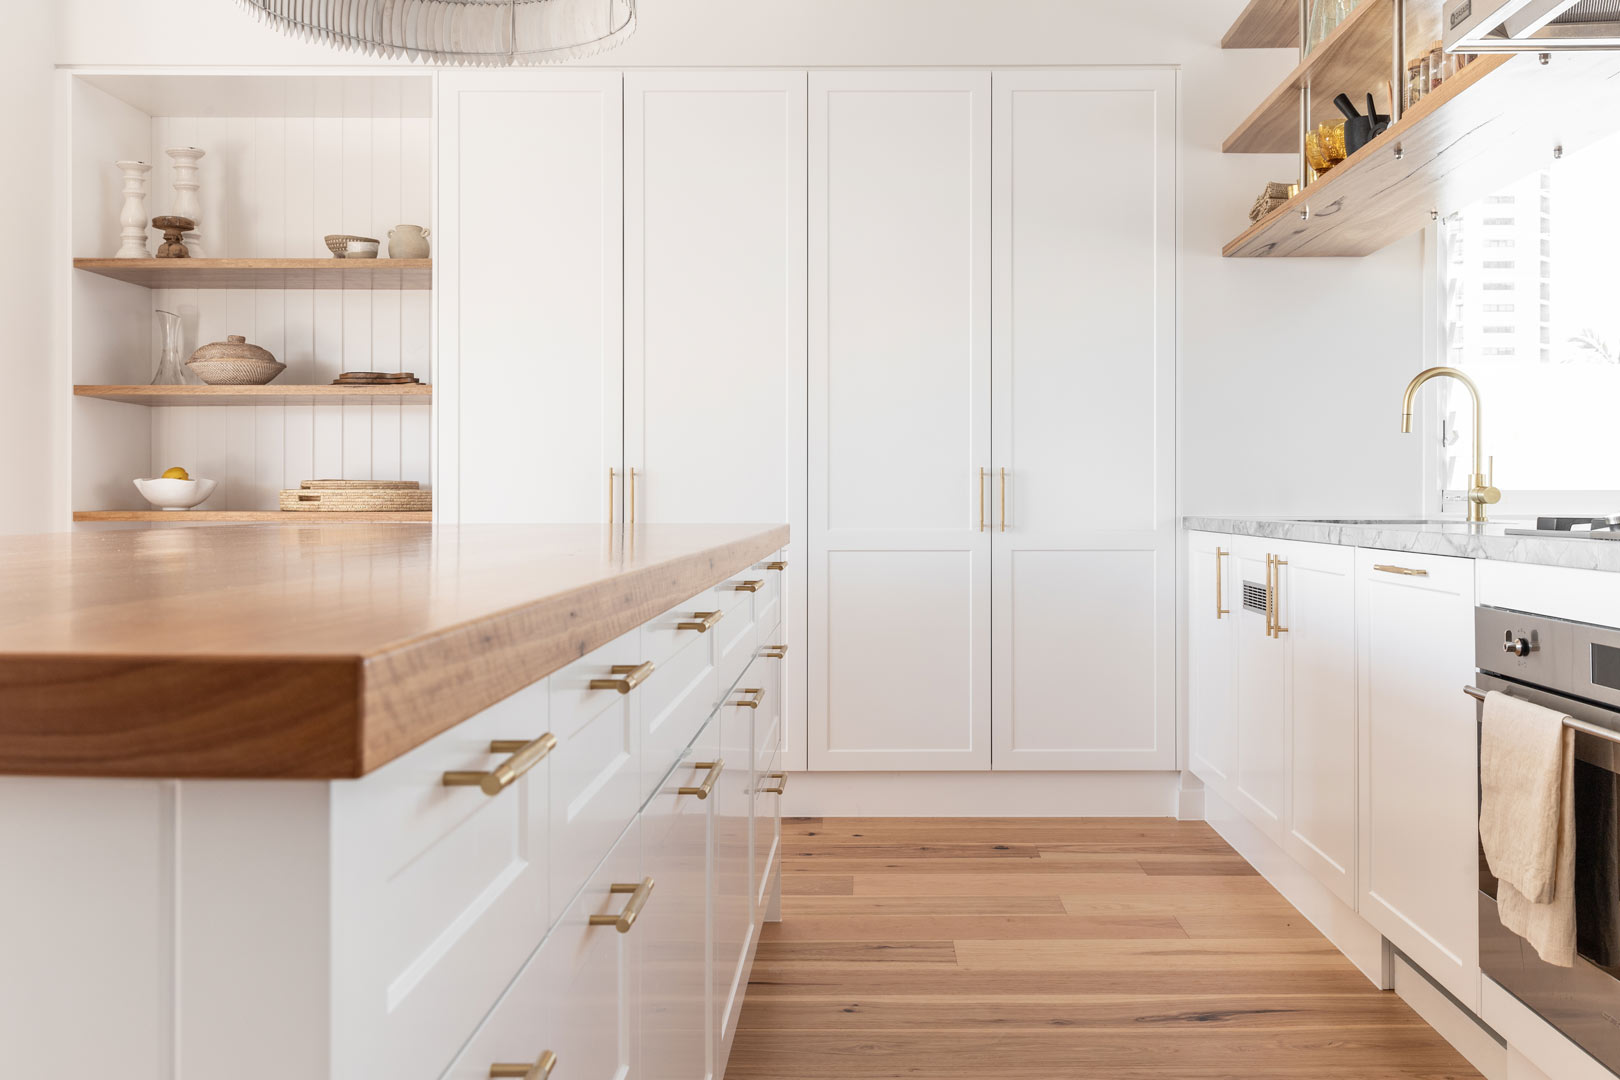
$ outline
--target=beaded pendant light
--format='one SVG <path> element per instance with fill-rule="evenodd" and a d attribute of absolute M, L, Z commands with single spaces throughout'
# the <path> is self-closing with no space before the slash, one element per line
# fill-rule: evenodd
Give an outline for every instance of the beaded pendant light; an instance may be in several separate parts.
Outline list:
<path fill-rule="evenodd" d="M 240 0 L 247 8 L 293 36 L 385 58 L 405 57 L 438 63 L 487 66 L 530 65 L 573 60 L 610 49 L 628 38 L 635 28 L 635 0 Z"/>

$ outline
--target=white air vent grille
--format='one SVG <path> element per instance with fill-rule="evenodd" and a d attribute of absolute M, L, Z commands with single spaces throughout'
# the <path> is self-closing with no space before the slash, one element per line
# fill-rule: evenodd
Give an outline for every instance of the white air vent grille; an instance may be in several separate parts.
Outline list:
<path fill-rule="evenodd" d="M 1261 613 L 1265 613 L 1268 608 L 1268 590 L 1264 585 L 1244 580 L 1242 584 L 1242 605 L 1244 609 Z"/>

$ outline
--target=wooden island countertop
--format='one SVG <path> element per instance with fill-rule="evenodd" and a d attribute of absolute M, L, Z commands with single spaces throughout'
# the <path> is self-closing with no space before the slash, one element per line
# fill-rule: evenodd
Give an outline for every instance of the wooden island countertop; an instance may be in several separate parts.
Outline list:
<path fill-rule="evenodd" d="M 775 552 L 789 540 L 786 525 L 554 526 L 355 525 L 167 528 L 0 537 L 0 774 L 101 776 L 334 779 L 358 777 Z"/>

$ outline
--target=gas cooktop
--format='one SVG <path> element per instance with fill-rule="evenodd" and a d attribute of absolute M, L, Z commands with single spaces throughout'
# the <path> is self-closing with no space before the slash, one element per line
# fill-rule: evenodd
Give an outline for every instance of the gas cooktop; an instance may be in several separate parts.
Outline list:
<path fill-rule="evenodd" d="M 1602 517 L 1537 517 L 1535 529 L 1515 528 L 1504 529 L 1506 535 L 1609 540 L 1620 540 L 1620 515 Z"/>

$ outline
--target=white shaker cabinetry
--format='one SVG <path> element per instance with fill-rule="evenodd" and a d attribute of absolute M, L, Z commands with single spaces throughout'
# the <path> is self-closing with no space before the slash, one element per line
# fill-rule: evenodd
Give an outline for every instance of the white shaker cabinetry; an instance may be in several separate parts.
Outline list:
<path fill-rule="evenodd" d="M 980 71 L 812 72 L 809 111 L 809 397 L 810 715 L 809 764 L 816 770 L 982 770 L 990 767 L 990 533 L 979 517 L 993 512 L 979 472 L 990 467 L 990 73 Z"/>
<path fill-rule="evenodd" d="M 996 493 L 992 600 L 993 766 L 999 769 L 1168 769 L 1175 763 L 1175 440 L 1176 112 L 1175 73 L 1163 69 L 994 72 L 992 260 L 992 464 Z"/>
<path fill-rule="evenodd" d="M 1288 699 L 1289 658 L 1286 634 L 1274 635 L 1275 616 L 1266 592 L 1271 588 L 1275 542 L 1239 537 L 1233 537 L 1234 586 L 1239 601 L 1232 605 L 1237 637 L 1237 772 L 1233 792 L 1237 808 L 1274 841 L 1281 843 L 1287 818 L 1289 718 Z"/>
<path fill-rule="evenodd" d="M 1241 591 L 1236 582 L 1232 537 L 1197 532 L 1188 535 L 1188 707 L 1190 770 L 1229 801 L 1236 771 L 1237 734 L 1236 669 L 1236 610 L 1241 607 Z"/>
<path fill-rule="evenodd" d="M 572 523 L 622 520 L 623 476 L 610 493 L 610 470 L 622 475 L 622 76 L 617 72 L 571 70 L 535 72 L 442 72 L 439 78 L 437 249 L 436 510 L 442 522 Z"/>
<path fill-rule="evenodd" d="M 1474 676 L 1474 562 L 1466 559 L 1362 549 L 1357 551 L 1357 630 L 1360 659 L 1361 915 L 1469 1008 L 1478 1010 L 1480 989 L 1477 943 L 1477 733 L 1474 702 L 1461 692 Z"/>

